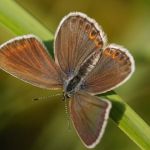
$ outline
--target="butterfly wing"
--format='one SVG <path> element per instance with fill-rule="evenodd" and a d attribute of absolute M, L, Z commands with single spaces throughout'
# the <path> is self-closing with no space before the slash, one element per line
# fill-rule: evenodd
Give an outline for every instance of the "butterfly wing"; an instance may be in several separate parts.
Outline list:
<path fill-rule="evenodd" d="M 59 72 L 58 68 L 48 54 L 48 53 L 42 43 L 33 35 L 27 35 L 19 37 L 18 37 L 11 40 L 7 42 L 0 46 L 0 68 L 5 71 L 14 76 L 22 80 L 31 84 L 39 87 L 48 89 L 53 88 L 60 88 L 62 85 L 60 78 Z"/>
<path fill-rule="evenodd" d="M 85 89 L 86 91 L 91 93 L 92 94 L 104 93 L 105 92 L 113 89 L 117 87 L 126 81 L 131 76 L 134 71 L 134 60 L 131 54 L 124 48 L 120 46 L 113 44 L 112 44 L 108 46 L 102 53 L 98 63 L 97 62 L 96 66 L 89 74 L 86 78 L 85 85 Z"/>
<path fill-rule="evenodd" d="M 91 54 L 96 51 L 101 49 L 105 44 L 106 43 L 106 39 L 104 34 L 101 29 L 94 20 L 91 19 L 84 14 L 80 13 L 71 13 L 63 19 L 58 27 L 57 31 L 55 35 L 55 41 L 54 45 L 55 49 L 54 54 L 55 52 L 55 60 L 58 65 L 59 65 L 61 69 L 65 74 L 70 75 L 74 73 L 74 71 L 78 70 L 81 65 L 85 60 Z"/>
<path fill-rule="evenodd" d="M 73 123 L 79 137 L 86 147 L 91 148 L 95 147 L 98 143 L 100 140 L 104 132 L 109 114 L 111 106 L 111 104 L 109 101 L 100 99 L 100 98 L 93 96 L 92 96 L 87 93 L 82 92 L 78 92 L 72 97 L 69 104 L 70 108 L 70 112 Z"/>

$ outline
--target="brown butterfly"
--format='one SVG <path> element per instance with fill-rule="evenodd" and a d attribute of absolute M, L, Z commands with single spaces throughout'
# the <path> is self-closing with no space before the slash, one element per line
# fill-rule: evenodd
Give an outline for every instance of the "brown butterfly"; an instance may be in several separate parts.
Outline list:
<path fill-rule="evenodd" d="M 95 147 L 100 140 L 104 132 L 111 107 L 111 103 L 107 100 L 94 96 L 94 95 L 103 93 L 111 90 L 117 87 L 126 81 L 131 76 L 134 71 L 134 60 L 131 54 L 124 48 L 115 44 L 106 45 L 106 36 L 99 25 L 92 19 L 82 13 L 76 12 L 70 14 L 63 18 L 59 25 L 55 35 L 54 46 L 54 50 L 55 62 L 50 56 L 41 41 L 33 35 L 27 35 L 15 38 L 7 42 L 0 46 L 0 68 L 5 71 L 14 76 L 37 87 L 48 89 L 54 89 L 58 88 L 63 89 L 65 98 L 69 100 L 69 111 L 74 126 L 81 140 L 86 147 L 91 148 Z"/>

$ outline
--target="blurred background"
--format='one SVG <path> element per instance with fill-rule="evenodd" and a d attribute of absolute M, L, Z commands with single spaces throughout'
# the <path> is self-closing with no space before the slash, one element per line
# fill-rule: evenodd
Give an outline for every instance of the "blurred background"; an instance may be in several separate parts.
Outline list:
<path fill-rule="evenodd" d="M 63 16 L 72 11 L 80 11 L 95 19 L 101 25 L 108 36 L 109 43 L 116 43 L 124 46 L 130 50 L 134 57 L 136 62 L 136 71 L 130 80 L 122 86 L 114 90 L 150 125 L 150 48 L 150 1 L 148 0 L 106 0 L 105 1 L 99 0 L 83 0 L 79 1 L 61 0 L 15 0 L 37 19 L 53 33 L 54 33 L 59 22 Z M 37 97 L 51 95 L 49 91 L 37 88 L 27 84 L 11 76 L 0 70 L 0 150 L 63 150 L 85 150 L 86 148 L 82 145 L 73 128 L 72 127 L 69 131 L 64 106 L 64 102 L 59 98 L 55 99 L 55 98 L 34 102 L 32 99 Z M 112 149 L 115 150 L 139 150 L 139 148 L 116 126 L 114 122 L 110 119 L 105 133 L 100 144 L 95 149 L 106 150 Z M 0 26 L 0 44 L 15 36 L 15 35 L 2 26 Z"/>

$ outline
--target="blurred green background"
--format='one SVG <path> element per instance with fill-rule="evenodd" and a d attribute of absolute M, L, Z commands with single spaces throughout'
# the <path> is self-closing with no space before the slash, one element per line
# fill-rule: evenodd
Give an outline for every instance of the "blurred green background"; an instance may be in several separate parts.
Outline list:
<path fill-rule="evenodd" d="M 110 0 L 101 1 L 103 0 L 83 0 L 79 1 L 61 0 L 15 0 L 24 8 L 43 24 L 52 32 L 54 33 L 59 22 L 63 16 L 72 11 L 80 11 L 95 19 L 101 25 L 108 36 L 109 43 L 116 43 L 124 46 L 130 50 L 134 57 L 136 62 L 136 71 L 130 80 L 122 86 L 116 89 L 116 92 L 150 125 L 150 48 L 150 0 Z M 64 107 L 64 102 L 59 98 L 53 98 L 36 102 L 32 101 L 33 98 L 50 95 L 49 91 L 37 88 L 22 82 L 0 70 L 0 150 L 71 150 L 85 150 L 86 148 L 82 145 L 73 128 L 68 129 L 67 120 Z M 115 124 L 112 120 L 109 120 L 108 126 L 100 144 L 95 149 L 106 150 L 112 149 L 115 150 L 140 150 Z M 0 26 L 0 43 L 4 42 L 15 36 L 15 35 L 3 26 Z"/>

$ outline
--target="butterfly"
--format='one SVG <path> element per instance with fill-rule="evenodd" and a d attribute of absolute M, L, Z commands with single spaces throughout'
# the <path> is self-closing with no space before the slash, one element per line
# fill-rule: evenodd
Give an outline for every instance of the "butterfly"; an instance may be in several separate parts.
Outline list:
<path fill-rule="evenodd" d="M 107 92 L 121 85 L 131 76 L 134 71 L 135 66 L 133 57 L 126 49 L 121 46 L 114 44 L 107 44 L 106 36 L 101 27 L 95 21 L 84 14 L 79 12 L 73 12 L 64 17 L 57 28 L 54 41 L 54 61 L 50 56 L 46 48 L 40 40 L 35 36 L 31 34 L 17 37 L 5 43 L 0 46 L 0 68 L 12 75 L 26 82 L 38 87 L 51 90 L 54 89 L 63 89 L 64 98 L 68 100 L 70 116 L 77 133 L 84 145 L 88 148 L 93 148 L 98 144 L 104 132 L 111 108 L 111 103 L 107 100 L 94 95 Z"/>

